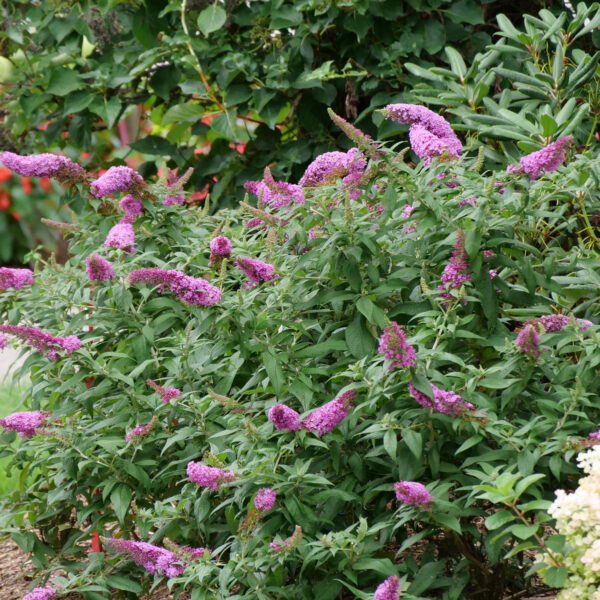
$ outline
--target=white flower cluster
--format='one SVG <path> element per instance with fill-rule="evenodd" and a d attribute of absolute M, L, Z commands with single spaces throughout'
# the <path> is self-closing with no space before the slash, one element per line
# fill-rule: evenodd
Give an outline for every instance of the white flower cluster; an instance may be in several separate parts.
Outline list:
<path fill-rule="evenodd" d="M 569 495 L 563 490 L 556 490 L 556 498 L 549 510 L 550 515 L 556 519 L 556 530 L 566 537 L 566 555 L 562 562 L 569 572 L 569 576 L 565 586 L 557 596 L 557 600 L 600 600 L 600 446 L 596 446 L 590 450 L 579 455 L 578 464 L 587 475 L 579 481 L 579 487 Z M 544 557 L 546 564 L 554 564 L 554 560 L 548 555 Z"/>

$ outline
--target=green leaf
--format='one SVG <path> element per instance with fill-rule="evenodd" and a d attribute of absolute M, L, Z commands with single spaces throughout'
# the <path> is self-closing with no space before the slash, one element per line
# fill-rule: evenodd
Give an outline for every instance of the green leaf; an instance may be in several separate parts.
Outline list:
<path fill-rule="evenodd" d="M 321 356 L 326 356 L 335 351 L 345 351 L 349 348 L 344 340 L 339 340 L 331 339 L 324 342 L 315 344 L 299 350 L 293 354 L 295 358 L 313 358 Z"/>
<path fill-rule="evenodd" d="M 463 80 L 467 70 L 463 59 L 459 52 L 450 46 L 445 47 L 445 52 L 448 58 L 452 71 L 462 80 Z"/>
<path fill-rule="evenodd" d="M 421 433 L 410 429 L 405 429 L 402 433 L 402 438 L 411 452 L 417 460 L 420 460 L 422 456 L 422 437 Z"/>
<path fill-rule="evenodd" d="M 177 153 L 177 147 L 166 139 L 162 137 L 154 135 L 149 135 L 130 144 L 130 147 L 139 152 L 151 155 L 172 156 Z"/>
<path fill-rule="evenodd" d="M 201 11 L 197 20 L 197 26 L 204 36 L 207 36 L 211 33 L 221 28 L 225 24 L 227 16 L 226 12 L 222 7 L 215 3 Z"/>
<path fill-rule="evenodd" d="M 395 430 L 391 429 L 385 432 L 383 442 L 384 448 L 390 457 L 394 460 L 396 459 L 397 447 L 397 438 Z"/>
<path fill-rule="evenodd" d="M 283 5 L 271 12 L 271 18 L 269 26 L 269 29 L 280 29 L 298 26 L 302 21 L 302 15 L 293 6 Z"/>
<path fill-rule="evenodd" d="M 110 498 L 111 502 L 113 505 L 115 513 L 120 523 L 123 524 L 125 516 L 127 514 L 132 497 L 132 491 L 126 484 L 118 484 L 111 493 Z"/>
<path fill-rule="evenodd" d="M 196 122 L 204 115 L 205 109 L 201 105 L 192 103 L 187 103 L 185 104 L 180 104 L 170 107 L 162 118 L 162 125 L 164 126 L 183 121 L 190 122 Z"/>
<path fill-rule="evenodd" d="M 507 510 L 500 510 L 487 517 L 485 520 L 485 526 L 488 531 L 492 531 L 499 528 L 508 523 L 513 522 L 516 518 L 515 514 Z"/>
<path fill-rule="evenodd" d="M 467 23 L 473 25 L 484 24 L 482 6 L 474 0 L 460 0 L 457 2 L 453 2 L 447 12 L 449 18 L 456 23 Z"/>
<path fill-rule="evenodd" d="M 345 328 L 345 337 L 348 348 L 355 358 L 362 358 L 371 354 L 375 351 L 375 340 L 364 324 L 364 320 L 360 313 L 356 313 L 355 317 L 351 324 Z"/>
<path fill-rule="evenodd" d="M 280 395 L 286 380 L 285 380 L 281 365 L 276 356 L 269 352 L 263 352 L 262 357 L 263 363 L 268 376 L 276 395 Z"/>
<path fill-rule="evenodd" d="M 550 566 L 546 571 L 544 576 L 546 583 L 550 586 L 554 588 L 562 588 L 567 580 L 568 575 L 568 571 L 566 567 L 562 567 Z"/>
<path fill-rule="evenodd" d="M 53 70 L 50 79 L 47 92 L 56 96 L 65 96 L 76 90 L 83 88 L 86 84 L 77 72 L 64 67 Z"/>
<path fill-rule="evenodd" d="M 115 575 L 109 575 L 105 577 L 106 583 L 111 587 L 117 589 L 131 592 L 136 593 L 141 593 L 142 589 L 140 585 L 136 582 L 126 577 Z"/>

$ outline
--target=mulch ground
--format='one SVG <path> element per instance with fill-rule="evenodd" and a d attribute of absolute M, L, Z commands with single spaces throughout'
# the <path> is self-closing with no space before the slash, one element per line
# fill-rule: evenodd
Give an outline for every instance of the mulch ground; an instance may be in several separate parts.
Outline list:
<path fill-rule="evenodd" d="M 0 541 L 0 600 L 20 600 L 30 591 L 32 582 L 34 578 L 34 567 L 25 554 L 11 539 Z M 553 590 L 540 590 L 537 595 L 527 596 L 519 594 L 508 596 L 503 600 L 555 600 L 556 596 Z M 173 596 L 165 586 L 161 586 L 150 595 L 143 596 L 138 600 L 172 600 Z M 81 600 L 81 596 L 77 594 L 70 594 L 65 597 L 61 597 L 61 600 Z M 178 600 L 189 600 L 189 595 L 183 593 Z"/>

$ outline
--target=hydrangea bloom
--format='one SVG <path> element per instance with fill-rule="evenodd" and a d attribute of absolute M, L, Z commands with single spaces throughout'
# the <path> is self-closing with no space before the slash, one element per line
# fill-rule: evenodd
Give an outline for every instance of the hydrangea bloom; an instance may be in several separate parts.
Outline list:
<path fill-rule="evenodd" d="M 218 256 L 223 256 L 227 257 L 231 255 L 232 247 L 231 241 L 226 237 L 221 235 L 216 237 L 211 240 L 210 245 L 210 250 L 213 255 Z"/>
<path fill-rule="evenodd" d="M 50 416 L 49 412 L 37 410 L 38 411 L 30 411 L 14 413 L 0 420 L 0 424 L 5 430 L 17 432 L 20 437 L 24 439 L 32 437 L 35 433 L 35 430 L 44 424 L 45 420 Z"/>
<path fill-rule="evenodd" d="M 157 573 L 163 574 L 167 577 L 174 577 L 180 575 L 185 569 L 185 565 L 175 563 L 182 563 L 181 559 L 176 556 L 173 552 L 146 542 L 137 541 L 113 538 L 107 538 L 104 541 L 107 546 L 116 552 L 124 554 L 130 558 L 138 565 L 142 566 L 151 574 Z"/>
<path fill-rule="evenodd" d="M 85 170 L 79 165 L 75 163 L 66 157 L 47 153 L 32 155 L 20 155 L 10 152 L 2 152 L 0 155 L 0 161 L 10 170 L 22 176 L 55 177 L 60 180 L 65 181 L 83 181 L 86 175 Z"/>
<path fill-rule="evenodd" d="M 137 440 L 143 437 L 149 433 L 154 426 L 156 422 L 156 417 L 153 417 L 147 424 L 142 426 L 138 425 L 125 435 L 125 439 L 128 443 L 133 440 Z"/>
<path fill-rule="evenodd" d="M 143 208 L 141 201 L 137 198 L 130 194 L 124 196 L 119 203 L 119 207 L 128 217 L 134 218 L 142 214 Z"/>
<path fill-rule="evenodd" d="M 452 289 L 458 289 L 466 282 L 471 281 L 471 277 L 469 271 L 470 266 L 465 248 L 465 239 L 463 231 L 459 231 L 457 237 L 452 256 L 449 262 L 445 267 L 441 277 L 442 284 L 438 285 L 438 289 L 445 292 L 440 296 L 447 300 L 451 300 L 452 296 L 448 292 Z"/>
<path fill-rule="evenodd" d="M 333 183 L 341 177 L 345 183 L 345 178 L 351 175 L 362 175 L 366 166 L 366 161 L 360 152 L 358 148 L 352 148 L 346 152 L 333 151 L 325 153 L 318 156 L 309 164 L 298 183 L 302 187 L 314 187 Z M 355 177 L 351 177 L 346 183 L 350 183 L 354 181 Z"/>
<path fill-rule="evenodd" d="M 182 272 L 175 270 L 166 270 L 158 268 L 142 268 L 133 271 L 128 275 L 126 280 L 127 284 L 143 283 L 153 285 L 159 285 L 161 293 L 167 288 L 177 297 L 181 300 L 191 305 L 212 306 L 221 300 L 221 291 L 216 287 L 211 285 L 204 278 L 196 278 L 189 276 Z"/>
<path fill-rule="evenodd" d="M 298 412 L 283 404 L 276 404 L 268 411 L 268 418 L 278 430 L 294 431 L 301 428 Z"/>
<path fill-rule="evenodd" d="M 417 506 L 426 507 L 432 501 L 432 497 L 423 484 L 412 481 L 401 481 L 395 483 L 394 486 L 395 493 L 398 500 L 403 503 Z"/>
<path fill-rule="evenodd" d="M 34 281 L 33 276 L 33 272 L 27 268 L 16 268 L 0 267 L 0 289 L 4 289 L 11 288 L 20 289 L 28 285 L 33 285 Z"/>
<path fill-rule="evenodd" d="M 276 490 L 269 488 L 262 488 L 258 490 L 258 491 L 254 500 L 254 504 L 257 510 L 262 512 L 266 512 L 270 511 L 273 507 L 276 500 L 277 493 Z"/>
<path fill-rule="evenodd" d="M 389 366 L 389 370 L 393 370 L 398 367 L 404 368 L 416 365 L 416 353 L 413 347 L 406 343 L 405 335 L 403 329 L 396 322 L 391 321 L 389 326 L 385 328 L 383 334 L 380 339 L 378 351 L 387 359 L 392 361 Z"/>
<path fill-rule="evenodd" d="M 543 172 L 551 173 L 564 163 L 567 149 L 572 145 L 574 137 L 570 136 L 564 136 L 540 150 L 529 154 L 521 158 L 519 165 L 508 165 L 507 171 L 515 173 L 524 173 L 529 175 L 531 180 L 535 180 L 541 176 Z"/>
<path fill-rule="evenodd" d="M 275 267 L 258 259 L 254 259 L 246 257 L 238 257 L 235 262 L 239 269 L 243 271 L 252 282 L 257 283 L 264 281 L 270 281 L 280 276 L 275 271 Z"/>
<path fill-rule="evenodd" d="M 410 125 L 409 134 L 409 139 L 413 150 L 426 165 L 430 163 L 434 156 L 440 156 L 446 153 L 453 158 L 458 158 L 462 151 L 462 144 L 453 131 L 449 123 L 442 117 L 424 106 L 409 104 L 390 104 L 385 107 L 382 112 L 388 118 L 399 123 Z"/>
<path fill-rule="evenodd" d="M 46 355 L 49 359 L 54 360 L 58 358 L 58 352 L 61 348 L 65 350 L 68 355 L 81 346 L 81 342 L 78 337 L 74 336 L 61 337 L 55 336 L 36 328 L 12 325 L 0 325 L 0 333 L 4 333 L 13 335 L 25 343 L 33 347 L 41 353 Z"/>
<path fill-rule="evenodd" d="M 455 415 L 474 410 L 474 405 L 464 400 L 461 396 L 451 391 L 444 391 L 431 384 L 433 395 L 433 400 L 423 393 L 417 390 L 411 382 L 409 385 L 409 392 L 421 406 L 432 409 L 443 414 Z"/>
<path fill-rule="evenodd" d="M 399 579 L 400 578 L 396 575 L 390 577 L 378 586 L 374 594 L 373 600 L 399 600 L 400 591 L 399 586 L 400 584 Z"/>
<path fill-rule="evenodd" d="M 98 281 L 100 283 L 114 279 L 114 268 L 110 262 L 97 254 L 91 254 L 86 259 L 86 269 L 88 276 L 90 282 Z"/>
<path fill-rule="evenodd" d="M 129 217 L 127 215 L 109 230 L 104 245 L 106 248 L 113 247 L 111 248 L 121 249 L 127 252 L 134 252 L 135 246 L 135 236 L 132 224 Z"/>
<path fill-rule="evenodd" d="M 126 166 L 112 166 L 102 175 L 90 185 L 92 195 L 99 198 L 118 192 L 127 191 L 141 187 L 143 180 L 141 176 L 134 170 Z"/>
<path fill-rule="evenodd" d="M 37 587 L 23 597 L 22 600 L 48 600 L 54 596 L 57 592 L 57 590 L 49 586 L 44 587 Z"/>
<path fill-rule="evenodd" d="M 180 396 L 181 392 L 178 388 L 165 388 L 159 385 L 151 379 L 147 379 L 146 382 L 150 387 L 156 391 L 161 398 L 164 403 L 167 404 L 171 401 L 170 400 L 179 396 Z"/>
<path fill-rule="evenodd" d="M 301 426 L 309 430 L 316 432 L 319 437 L 333 430 L 347 415 L 356 397 L 356 391 L 350 390 L 331 401 L 313 411 L 301 421 Z"/>
<path fill-rule="evenodd" d="M 282 541 L 273 540 L 270 544 L 270 549 L 275 552 L 279 553 L 285 551 L 290 550 L 294 548 L 299 544 L 303 537 L 302 527 L 297 525 L 292 535 L 288 538 Z"/>
<path fill-rule="evenodd" d="M 201 487 L 205 487 L 213 491 L 218 491 L 219 484 L 229 482 L 233 480 L 235 476 L 234 472 L 219 468 L 207 466 L 197 462 L 192 461 L 187 464 L 187 474 L 190 480 Z"/>
<path fill-rule="evenodd" d="M 518 336 L 515 343 L 521 353 L 525 353 L 531 356 L 536 360 L 539 358 L 540 354 L 539 347 L 539 335 L 534 325 L 529 324 L 523 327 Z"/>

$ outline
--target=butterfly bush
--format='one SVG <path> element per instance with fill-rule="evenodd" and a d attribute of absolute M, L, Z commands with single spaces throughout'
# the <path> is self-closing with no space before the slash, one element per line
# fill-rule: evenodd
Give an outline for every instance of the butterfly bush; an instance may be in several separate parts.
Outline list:
<path fill-rule="evenodd" d="M 9 289 L 7 288 L 21 289 L 26 286 L 33 285 L 34 281 L 33 277 L 33 273 L 30 269 L 24 268 L 16 268 L 0 267 L 0 289 Z"/>
<path fill-rule="evenodd" d="M 37 587 L 23 597 L 22 600 L 48 600 L 53 597 L 57 594 L 57 590 L 49 586 L 44 587 Z"/>
<path fill-rule="evenodd" d="M 519 165 L 509 165 L 506 170 L 513 173 L 523 173 L 528 174 L 531 180 L 538 179 L 544 172 L 551 173 L 564 163 L 567 151 L 573 143 L 573 136 L 564 136 L 538 151 L 528 154 L 520 159 Z"/>
<path fill-rule="evenodd" d="M 62 181 L 69 181 L 73 182 L 85 180 L 86 176 L 85 170 L 80 166 L 67 157 L 47 153 L 31 155 L 19 155 L 7 151 L 0 153 L 0 160 L 5 167 L 18 174 L 23 176 L 54 177 Z"/>
<path fill-rule="evenodd" d="M 539 344 L 539 335 L 534 325 L 530 324 L 524 326 L 522 330 L 519 333 L 515 342 L 519 352 L 527 354 L 536 360 L 538 360 L 540 355 Z"/>
<path fill-rule="evenodd" d="M 126 216 L 110 229 L 105 240 L 104 245 L 107 248 L 112 248 L 124 250 L 125 252 L 132 253 L 135 251 L 135 235 L 130 216 Z"/>
<path fill-rule="evenodd" d="M 10 445 L 15 435 L 3 434 L 3 450 L 23 472 L 23 488 L 6 518 L 14 533 L 23 514 L 30 515 L 26 534 L 14 538 L 35 551 L 37 563 L 66 570 L 64 596 L 89 583 L 110 598 L 111 582 L 150 585 L 145 576 L 168 577 L 173 594 L 215 598 L 255 596 L 256 585 L 288 597 L 351 594 L 396 600 L 403 585 L 422 596 L 515 595 L 528 587 L 534 552 L 544 552 L 543 541 L 553 524 L 545 510 L 556 488 L 576 485 L 570 460 L 578 448 L 599 446 L 597 396 L 597 251 L 592 223 L 600 208 L 593 193 L 580 202 L 582 188 L 594 190 L 600 171 L 592 146 L 549 178 L 516 180 L 497 160 L 501 151 L 467 153 L 444 119 L 425 107 L 392 104 L 387 111 L 411 129 L 398 140 L 380 144 L 344 120 L 335 120 L 356 147 L 315 158 L 300 181 L 276 181 L 268 169 L 260 180 L 239 187 L 239 208 L 198 209 L 192 202 L 181 211 L 187 175 L 145 182 L 128 166 L 93 181 L 86 175 L 76 183 L 83 196 L 120 194 L 82 217 L 67 237 L 69 259 L 63 264 L 36 258 L 35 284 L 0 294 L 0 336 L 14 336 L 38 350 L 27 357 L 24 408 L 50 413 L 43 419 L 5 417 L 5 424 L 27 437 L 27 443 Z M 118 201 L 120 222 L 112 235 L 116 247 L 137 252 L 98 251 Z M 596 559 L 595 538 L 581 541 L 582 570 Z M 408 139 L 422 160 L 416 166 L 395 149 Z M 549 341 L 542 361 L 529 359 L 540 346 L 535 337 Z M 86 571 L 87 538 L 91 537 L 95 569 Z M 434 562 L 436 577 L 430 582 L 418 573 Z M 132 228 L 143 208 L 143 223 L 136 239 Z M 64 543 L 76 523 L 78 544 Z M 275 280 L 253 294 L 243 288 Z M 527 351 L 514 345 L 523 330 Z M 98 537 L 110 531 L 105 553 Z M 453 300 L 466 285 L 461 307 Z M 68 332 L 78 336 L 59 337 L 47 332 Z M 444 390 L 425 382 L 448 382 Z M 277 172 L 295 172 L 282 162 Z M 347 568 L 361 566 L 358 579 Z M 419 553 L 419 570 L 409 555 Z M 447 240 L 456 240 L 451 258 Z"/>

